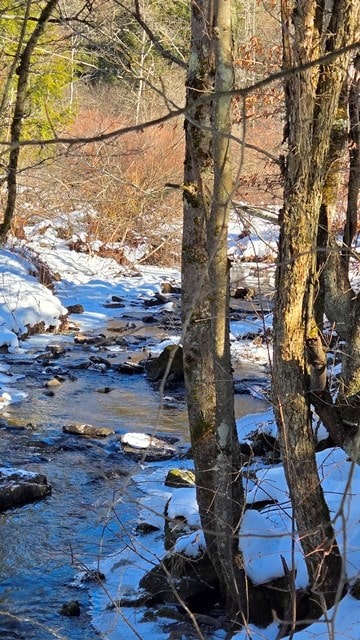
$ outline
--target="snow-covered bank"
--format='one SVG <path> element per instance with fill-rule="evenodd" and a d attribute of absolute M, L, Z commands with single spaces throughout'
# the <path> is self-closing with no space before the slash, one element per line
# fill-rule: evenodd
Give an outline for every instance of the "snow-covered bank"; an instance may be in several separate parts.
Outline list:
<path fill-rule="evenodd" d="M 79 252 L 72 249 L 73 243 L 80 239 L 85 242 L 81 216 L 73 216 L 71 220 L 74 233 L 70 243 L 63 239 L 62 226 L 63 220 L 44 220 L 32 227 L 25 227 L 26 240 L 12 239 L 7 248 L 0 249 L 0 346 L 12 353 L 26 352 L 27 342 L 23 338 L 34 331 L 56 331 L 66 319 L 75 324 L 79 331 L 93 331 L 102 327 L 115 315 L 132 315 L 142 309 L 143 302 L 161 292 L 161 283 L 167 281 L 181 283 L 179 270 L 143 265 L 131 268 L 121 266 L 115 259 L 101 257 L 90 245 L 86 245 L 90 253 Z M 255 335 L 271 328 L 272 315 L 268 314 L 264 319 L 255 315 L 231 322 L 231 344 L 233 360 L 266 365 L 271 355 L 271 345 L 248 339 L 241 339 L 248 334 Z M 275 227 L 266 230 L 263 222 L 259 221 L 259 238 L 254 232 L 239 241 L 239 222 L 235 217 L 229 238 L 229 251 L 233 257 L 238 257 L 245 252 L 258 251 L 261 259 L 270 247 L 274 248 Z M 258 274 L 253 262 L 247 266 L 244 262 L 241 268 L 242 277 L 256 285 Z M 51 289 L 41 282 L 43 266 L 52 276 Z M 81 305 L 85 311 L 80 315 L 68 315 L 68 306 Z M 14 391 L 6 399 L 6 403 L 19 400 Z M 265 267 L 267 283 L 272 277 L 271 272 Z M 168 340 L 178 342 L 178 337 L 170 333 Z M 170 302 L 161 308 L 171 310 L 174 304 Z M 150 312 L 156 315 L 161 309 L 154 306 Z M 121 307 L 119 312 L 114 311 L 114 302 Z M 9 394 L 8 390 L 0 385 L 0 391 Z M 8 378 L 9 385 L 15 381 Z M 6 377 L 0 384 L 6 384 Z"/>
<path fill-rule="evenodd" d="M 53 294 L 50 290 L 42 285 L 33 274 L 37 272 L 33 265 L 19 254 L 3 249 L 0 254 L 0 346 L 8 346 L 10 351 L 16 351 L 19 347 L 19 337 L 27 334 L 30 328 L 41 326 L 42 330 L 56 329 L 60 327 L 62 318 L 68 313 L 61 303 L 59 298 Z"/>
<path fill-rule="evenodd" d="M 167 280 L 179 282 L 179 272 L 152 267 L 141 267 L 130 272 L 123 269 L 116 261 L 89 254 L 75 252 L 61 239 L 50 225 L 45 229 L 32 229 L 28 247 L 20 246 L 22 255 L 27 248 L 26 258 L 19 257 L 18 247 L 0 252 L 1 278 L 0 289 L 2 298 L 0 344 L 15 354 L 26 353 L 28 342 L 19 340 L 26 331 L 26 326 L 43 322 L 45 327 L 58 327 L 68 306 L 76 304 L 84 306 L 84 314 L 71 316 L 70 320 L 83 332 L 102 328 L 113 315 L 140 317 L 147 312 L 143 302 L 161 291 L 161 282 Z M 169 500 L 168 514 L 182 518 L 190 524 L 194 531 L 176 541 L 176 549 L 193 557 L 202 552 L 203 542 L 194 488 L 178 489 L 165 486 L 165 478 L 173 462 L 155 462 L 141 467 L 132 479 L 140 498 L 136 504 L 138 522 L 156 525 L 161 530 L 142 537 L 134 528 L 120 534 L 123 545 L 118 554 L 101 560 L 100 569 L 106 576 L 105 586 L 91 585 L 93 624 L 107 640 L 157 637 L 164 640 L 169 637 L 165 620 L 151 620 L 145 607 L 108 610 L 109 603 L 137 593 L 139 580 L 149 568 L 165 554 L 162 532 L 165 507 Z M 292 512 L 282 465 L 265 466 L 262 460 L 251 462 L 246 477 L 246 499 L 249 506 L 268 499 L 274 503 L 260 510 L 247 510 L 242 523 L 240 541 L 247 572 L 256 585 L 283 575 L 282 556 L 291 568 L 293 558 L 297 573 L 296 580 L 299 587 L 307 585 L 306 569 L 297 535 L 292 546 Z M 352 583 L 356 580 L 360 570 L 359 500 L 360 476 L 340 449 L 329 449 L 317 455 L 320 476 L 334 522 L 348 577 Z M 270 312 L 266 317 L 239 318 L 231 321 L 232 356 L 238 360 L 266 364 L 271 356 L 271 345 L 257 339 L 239 340 L 243 336 L 254 335 L 271 329 L 272 317 Z M 356 639 L 356 626 L 359 622 L 360 608 L 354 597 L 348 594 L 330 614 L 330 622 L 318 622 L 295 636 L 301 640 L 318 637 L 323 640 L 331 638 L 330 627 L 335 629 L 334 637 Z M 277 437 L 272 409 L 264 402 L 264 411 L 238 420 L 238 431 L 241 442 L 250 441 L 250 433 L 256 430 Z M 1 392 L 0 408 L 23 398 L 16 390 L 16 380 L 8 366 L 2 366 L 0 377 Z M 275 640 L 278 633 L 278 624 L 274 623 L 264 630 L 250 626 L 237 635 L 237 640 Z M 45 263 L 56 277 L 53 292 L 40 284 L 34 276 L 35 264 L 31 265 L 31 255 Z M 250 246 L 262 247 L 251 234 L 241 239 L 240 251 L 250 251 Z M 117 492 L 123 505 L 129 493 L 120 487 Z M 180 337 L 169 329 L 168 341 L 176 341 Z M 176 466 L 191 467 L 191 461 L 176 461 Z M 226 633 L 219 629 L 211 638 L 224 638 Z M 246 277 L 252 271 L 243 265 L 241 270 Z M 157 315 L 158 307 L 151 307 L 151 313 Z M 266 236 L 266 251 L 271 239 Z M 47 340 L 39 336 L 39 344 Z M 115 311 L 113 303 L 121 305 Z"/>
<path fill-rule="evenodd" d="M 167 638 L 166 620 L 148 617 L 146 606 L 131 607 L 128 603 L 142 596 L 138 586 L 141 578 L 166 556 L 162 532 L 164 525 L 164 515 L 187 523 L 192 530 L 177 540 L 173 551 L 195 559 L 203 555 L 204 543 L 196 500 L 195 488 L 172 488 L 165 485 L 165 477 L 174 464 L 168 461 L 148 464 L 132 478 L 142 495 L 138 504 L 138 523 L 145 523 L 157 531 L 143 536 L 128 530 L 129 537 L 115 558 L 105 558 L 99 565 L 106 578 L 106 590 L 94 586 L 92 593 L 94 625 L 109 640 L 121 638 L 135 638 L 132 628 L 143 638 Z M 246 573 L 257 586 L 284 576 L 284 560 L 290 569 L 295 568 L 297 588 L 305 588 L 309 580 L 298 536 L 294 536 L 291 503 L 282 465 L 266 466 L 259 460 L 251 463 L 245 487 L 247 505 L 254 505 L 266 501 L 274 501 L 260 510 L 250 509 L 245 512 L 241 525 L 239 544 L 242 551 Z M 360 567 L 359 505 L 360 483 L 360 469 L 352 464 L 341 449 L 328 449 L 317 454 L 319 474 L 334 525 L 337 539 L 344 561 L 344 570 L 351 586 L 357 581 Z M 357 640 L 357 631 L 360 620 L 360 608 L 358 600 L 349 593 L 323 619 L 296 633 L 297 640 L 346 638 Z M 270 407 L 261 414 L 250 415 L 236 421 L 241 442 L 247 441 L 255 428 L 276 435 L 273 413 Z M 264 628 L 251 624 L 235 635 L 233 640 L 275 640 L 279 632 L 279 620 Z M 213 640 L 227 637 L 224 629 L 206 635 L 207 640 Z M 191 468 L 190 460 L 176 461 L 177 468 Z M 109 607 L 109 602 L 116 603 L 115 608 Z M 168 623 L 170 629 L 172 620 L 170 615 Z"/>

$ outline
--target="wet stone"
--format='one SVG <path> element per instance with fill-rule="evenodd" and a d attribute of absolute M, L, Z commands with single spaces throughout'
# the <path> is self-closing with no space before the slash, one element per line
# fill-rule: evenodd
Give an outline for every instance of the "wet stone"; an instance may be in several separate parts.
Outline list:
<path fill-rule="evenodd" d="M 81 345 L 85 344 L 96 345 L 103 344 L 106 339 L 106 336 L 102 334 L 95 336 L 79 335 L 75 336 L 74 340 L 75 344 L 79 344 Z"/>
<path fill-rule="evenodd" d="M 52 379 L 45 382 L 45 386 L 48 388 L 52 388 L 56 387 L 60 385 L 62 381 L 57 378 L 52 378 Z"/>
<path fill-rule="evenodd" d="M 71 434 L 85 437 L 96 438 L 102 438 L 107 437 L 116 433 L 111 429 L 107 427 L 100 427 L 94 426 L 87 424 L 75 424 L 73 425 L 67 425 L 63 427 L 63 432 Z"/>
<path fill-rule="evenodd" d="M 75 600 L 63 604 L 59 613 L 64 616 L 75 617 L 81 616 L 80 615 L 81 611 L 79 602 Z"/>
<path fill-rule="evenodd" d="M 103 306 L 106 308 L 115 309 L 120 308 L 124 308 L 125 306 L 125 304 L 121 302 L 118 302 L 113 301 L 105 303 L 104 304 Z"/>
<path fill-rule="evenodd" d="M 144 315 L 142 319 L 142 321 L 146 324 L 156 323 L 157 322 L 157 318 L 153 315 Z"/>
<path fill-rule="evenodd" d="M 103 365 L 107 368 L 111 368 L 112 364 L 108 359 L 100 356 L 90 356 L 89 360 L 90 358 L 91 363 L 98 365 Z"/>
<path fill-rule="evenodd" d="M 156 526 L 151 523 L 143 522 L 141 522 L 136 525 L 136 531 L 144 535 L 147 535 L 155 531 L 159 531 L 159 527 Z"/>
<path fill-rule="evenodd" d="M 129 375 L 140 374 L 144 373 L 145 369 L 144 365 L 142 365 L 138 363 L 128 362 L 127 362 L 117 365 L 116 366 L 116 370 L 120 373 L 121 373 Z"/>
<path fill-rule="evenodd" d="M 66 351 L 63 345 L 59 344 L 48 345 L 48 351 L 51 353 L 52 357 L 59 357 L 63 355 L 64 355 L 65 351 Z"/>
<path fill-rule="evenodd" d="M 75 304 L 73 305 L 69 305 L 67 308 L 67 310 L 69 314 L 80 314 L 84 313 L 84 308 L 82 304 Z"/>
<path fill-rule="evenodd" d="M 164 295 L 159 293 L 155 293 L 155 296 L 152 298 L 144 301 L 144 306 L 147 307 L 157 306 L 168 303 L 168 298 Z"/>
<path fill-rule="evenodd" d="M 51 493 L 51 486 L 47 483 L 47 479 L 44 475 L 17 469 L 0 468 L 0 511 L 4 511 L 10 508 L 20 506 L 43 499 Z"/>
<path fill-rule="evenodd" d="M 69 368 L 76 370 L 83 370 L 87 369 L 91 366 L 91 362 L 88 360 L 79 360 L 81 361 L 76 361 L 69 365 Z"/>
<path fill-rule="evenodd" d="M 102 582 L 106 580 L 106 578 L 105 574 L 98 570 L 91 570 L 89 569 L 85 571 L 84 575 L 82 575 L 81 579 L 81 583 Z"/>
<path fill-rule="evenodd" d="M 183 381 L 184 374 L 183 369 L 183 359 L 182 348 L 177 345 L 168 345 L 157 358 L 152 358 L 146 361 L 145 365 L 147 376 L 150 380 L 155 382 L 161 380 L 167 371 L 169 362 L 171 361 L 171 363 L 168 374 L 168 381 L 177 382 Z"/>

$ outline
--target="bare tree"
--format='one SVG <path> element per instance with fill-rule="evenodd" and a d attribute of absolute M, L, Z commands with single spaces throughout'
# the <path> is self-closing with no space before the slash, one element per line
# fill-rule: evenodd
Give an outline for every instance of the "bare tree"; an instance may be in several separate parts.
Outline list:
<path fill-rule="evenodd" d="M 235 425 L 228 325 L 229 301 L 229 266 L 227 258 L 227 240 L 228 218 L 232 193 L 232 176 L 230 164 L 231 98 L 229 94 L 213 101 L 208 100 L 199 105 L 199 97 L 210 97 L 213 92 L 230 92 L 233 86 L 231 15 L 230 3 L 223 0 L 202 0 L 192 3 L 192 39 L 187 81 L 186 149 L 184 183 L 184 221 L 182 263 L 182 314 L 185 327 L 184 346 L 184 364 L 191 437 L 195 464 L 198 502 L 207 544 L 207 551 L 216 570 L 229 611 L 234 618 L 246 612 L 246 598 L 245 579 L 236 535 L 240 523 L 243 506 L 243 489 L 239 475 L 241 461 Z"/>
<path fill-rule="evenodd" d="M 320 215 L 328 172 L 332 169 L 334 148 L 331 143 L 338 107 L 348 68 L 349 54 L 344 54 L 324 65 L 315 65 L 288 78 L 285 84 L 288 133 L 288 150 L 284 172 L 285 183 L 276 284 L 274 349 L 274 399 L 281 436 L 283 458 L 297 524 L 308 568 L 311 589 L 315 600 L 323 597 L 327 605 L 332 604 L 338 592 L 341 569 L 341 560 L 317 473 L 312 426 L 311 399 L 323 397 L 326 403 L 326 359 L 321 343 L 321 328 L 317 326 L 314 310 L 319 278 L 317 256 L 317 244 Z M 282 7 L 284 58 L 284 69 L 297 68 L 330 52 L 338 50 L 354 42 L 358 10 L 351 0 L 341 0 L 330 7 L 324 3 L 287 0 Z"/>
<path fill-rule="evenodd" d="M 33 53 L 38 42 L 45 29 L 48 22 L 58 3 L 58 0 L 49 0 L 42 9 L 34 28 L 24 44 L 21 53 L 17 53 L 19 61 L 16 71 L 18 77 L 16 89 L 16 96 L 14 110 L 11 123 L 10 132 L 10 139 L 11 145 L 6 172 L 7 194 L 7 198 L 3 221 L 0 226 L 0 239 L 4 239 L 10 227 L 15 208 L 17 189 L 17 177 L 20 149 L 19 143 L 21 136 L 26 108 L 28 87 L 29 81 L 32 57 Z M 29 2 L 25 10 L 25 25 L 28 19 Z"/>

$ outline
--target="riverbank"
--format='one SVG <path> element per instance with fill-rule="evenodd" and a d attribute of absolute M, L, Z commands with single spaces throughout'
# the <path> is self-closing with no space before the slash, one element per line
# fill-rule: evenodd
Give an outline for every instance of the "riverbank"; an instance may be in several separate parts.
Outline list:
<path fill-rule="evenodd" d="M 1 563 L 2 631 L 7 640 L 25 637 L 29 640 L 77 640 L 149 638 L 200 637 L 179 607 L 156 608 L 137 603 L 140 578 L 165 555 L 164 538 L 165 510 L 191 528 L 176 544 L 184 555 L 202 554 L 202 538 L 193 488 L 169 488 L 164 482 L 171 466 L 192 468 L 191 460 L 182 458 L 188 446 L 185 398 L 171 388 L 162 399 L 143 373 L 120 373 L 118 367 L 158 354 L 166 345 L 179 341 L 179 272 L 150 267 L 124 268 L 115 261 L 72 251 L 50 227 L 30 230 L 27 244 L 15 245 L 2 253 L 2 279 L 0 311 L 2 439 L 1 456 L 5 466 L 17 465 L 47 475 L 53 494 L 41 502 L 7 512 L 1 517 L 1 535 L 4 541 Z M 293 548 L 292 515 L 282 465 L 277 457 L 250 456 L 246 477 L 247 505 L 256 507 L 245 511 L 240 540 L 249 577 L 258 585 L 283 577 L 283 558 L 289 566 L 294 559 L 299 587 L 306 586 L 307 577 L 298 541 Z M 231 346 L 238 389 L 237 424 L 241 443 L 252 448 L 255 434 L 262 434 L 267 441 L 276 441 L 276 428 L 265 388 L 271 357 L 271 286 L 263 291 L 244 292 L 244 297 L 231 298 Z M 350 585 L 355 585 L 360 566 L 357 502 L 360 484 L 358 473 L 339 449 L 328 449 L 318 453 L 319 472 L 334 522 Z M 121 436 L 129 432 L 169 435 L 177 442 L 171 461 L 135 461 L 121 450 Z M 330 614 L 336 633 L 350 635 L 360 621 L 354 588 Z M 62 429 L 74 422 L 109 428 L 114 434 L 104 438 L 83 438 Z M 256 261 L 242 262 L 234 289 L 253 289 L 259 275 Z M 251 625 L 238 635 L 238 639 L 275 640 L 280 629 L 278 620 L 261 629 Z M 221 627 L 202 619 L 206 639 L 227 637 L 218 615 Z M 75 600 L 81 604 L 81 615 L 67 618 L 59 613 L 64 603 Z M 83 568 L 100 571 L 105 579 L 83 582 Z M 273 266 L 263 261 L 259 269 L 270 286 Z M 38 334 L 22 340 L 28 330 L 53 327 L 55 333 Z M 314 624 L 315 637 L 329 638 L 325 623 Z M 52 282 L 52 290 L 39 282 L 39 272 Z M 296 635 L 301 640 L 311 637 L 312 627 Z M 171 294 L 164 291 L 164 283 L 173 287 Z M 320 427 L 317 438 L 325 436 Z"/>

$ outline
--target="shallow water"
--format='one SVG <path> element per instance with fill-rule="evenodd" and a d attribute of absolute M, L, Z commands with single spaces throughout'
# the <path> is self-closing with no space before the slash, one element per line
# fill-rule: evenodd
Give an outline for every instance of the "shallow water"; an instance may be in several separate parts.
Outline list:
<path fill-rule="evenodd" d="M 123 375 L 107 369 L 104 373 L 96 369 L 72 369 L 73 364 L 89 356 L 89 351 L 73 346 L 72 338 L 48 336 L 31 340 L 27 346 L 34 350 L 20 361 L 13 359 L 12 372 L 27 375 L 15 385 L 28 393 L 28 398 L 18 406 L 12 405 L 6 413 L 8 421 L 1 429 L 0 448 L 1 464 L 45 473 L 52 488 L 52 494 L 44 501 L 0 514 L 0 637 L 6 640 L 95 640 L 100 637 L 92 627 L 87 612 L 89 606 L 87 589 L 74 586 L 74 576 L 85 566 L 93 566 L 99 556 L 108 556 L 127 543 L 127 533 L 135 523 L 137 514 L 136 503 L 137 489 L 130 479 L 137 467 L 122 454 L 118 445 L 118 435 L 127 431 L 164 432 L 179 436 L 183 442 L 188 442 L 188 425 L 184 399 L 180 396 L 165 398 L 163 410 L 159 413 L 159 392 L 141 375 Z M 61 427 L 77 422 L 111 427 L 117 435 L 104 440 L 92 440 L 64 434 Z M 47 345 L 59 341 L 69 350 L 49 366 L 35 358 Z M 263 409 L 264 403 L 247 396 L 236 396 L 236 417 Z M 68 618 L 58 614 L 62 604 L 71 600 L 79 600 L 82 612 L 79 618 Z M 64 381 L 49 395 L 45 384 L 57 371 L 64 374 Z M 115 354 L 119 358 L 140 357 L 135 352 Z M 105 388 L 110 388 L 109 393 L 100 393 Z"/>

